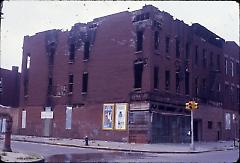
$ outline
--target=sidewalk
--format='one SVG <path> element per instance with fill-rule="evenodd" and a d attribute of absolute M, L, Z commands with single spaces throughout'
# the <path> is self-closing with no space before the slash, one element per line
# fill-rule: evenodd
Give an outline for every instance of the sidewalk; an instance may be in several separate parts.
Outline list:
<path fill-rule="evenodd" d="M 171 143 L 149 144 L 135 144 L 131 143 L 113 142 L 107 141 L 93 140 L 95 141 L 89 140 L 89 146 L 85 146 L 85 142 L 84 139 L 59 138 L 50 138 L 42 137 L 30 136 L 12 135 L 12 140 L 15 141 L 31 142 L 55 145 L 67 146 L 85 148 L 89 148 L 107 150 L 127 151 L 130 152 L 138 152 L 159 153 L 200 153 L 213 151 L 230 150 L 236 149 L 239 147 L 233 147 L 233 141 L 229 141 L 209 142 L 196 142 L 195 145 L 195 149 L 194 151 L 190 150 L 189 144 L 187 143 L 180 144 L 182 143 L 175 144 Z M 1 139 L 5 138 L 3 137 L 5 136 L 1 135 Z"/>

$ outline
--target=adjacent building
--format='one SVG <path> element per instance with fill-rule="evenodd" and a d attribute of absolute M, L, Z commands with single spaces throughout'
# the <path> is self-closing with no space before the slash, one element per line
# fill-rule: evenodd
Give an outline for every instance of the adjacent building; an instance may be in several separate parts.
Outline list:
<path fill-rule="evenodd" d="M 199 24 L 195 23 L 190 26 L 153 6 L 147 5 L 141 9 L 131 12 L 127 11 L 94 19 L 91 23 L 76 23 L 70 31 L 52 30 L 41 32 L 34 35 L 24 37 L 20 91 L 20 120 L 19 130 L 21 134 L 43 136 L 80 138 L 87 136 L 91 139 L 134 142 L 138 143 L 189 142 L 190 118 L 190 112 L 185 109 L 185 103 L 190 100 L 196 100 L 199 104 L 199 109 L 194 112 L 194 138 L 198 141 L 212 141 L 232 139 L 238 134 L 239 82 L 239 47 L 233 42 L 226 41 Z M 231 98 L 231 102 L 226 98 Z"/>
<path fill-rule="evenodd" d="M 20 74 L 18 71 L 18 67 L 13 66 L 11 70 L 0 68 L 0 113 L 8 113 L 11 115 L 14 122 L 13 124 L 12 131 L 15 134 L 19 133 L 18 132 L 18 121 L 19 109 L 18 111 L 19 103 L 19 99 L 20 79 Z M 0 132 L 5 132 L 6 122 L 6 118 L 0 118 Z"/>
<path fill-rule="evenodd" d="M 18 71 L 18 67 L 13 66 L 11 70 L 0 68 L 0 105 L 13 107 L 17 108 L 19 105 L 19 96 L 20 78 L 20 74 Z"/>

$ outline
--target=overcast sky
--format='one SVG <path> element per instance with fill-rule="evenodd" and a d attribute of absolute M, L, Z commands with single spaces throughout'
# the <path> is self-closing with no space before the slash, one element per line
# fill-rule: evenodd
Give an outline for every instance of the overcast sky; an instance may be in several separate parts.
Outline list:
<path fill-rule="evenodd" d="M 89 1 L 87 2 L 81 1 L 9 1 L 4 1 L 3 6 L 4 19 L 2 19 L 1 28 L 1 59 L 0 61 L 1 67 L 9 69 L 13 66 L 17 66 L 21 67 L 21 60 L 23 41 L 24 35 L 34 35 L 35 33 L 51 29 L 57 29 L 70 30 L 75 23 L 81 22 L 85 23 L 91 21 L 95 18 L 123 11 L 131 11 L 139 9 L 146 4 L 151 4 L 158 8 L 161 11 L 165 11 L 171 14 L 175 18 L 182 20 L 187 24 L 191 25 L 191 23 L 199 23 L 226 40 L 235 41 L 239 46 L 239 5 L 234 1 L 194 1 L 190 2 L 184 1 L 121 1 L 117 2 L 105 1 L 95 1 L 97 2 Z"/>

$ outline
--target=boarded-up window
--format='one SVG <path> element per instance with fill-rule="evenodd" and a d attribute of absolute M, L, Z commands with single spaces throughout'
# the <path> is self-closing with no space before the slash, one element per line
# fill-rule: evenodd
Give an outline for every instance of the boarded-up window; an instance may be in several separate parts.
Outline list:
<path fill-rule="evenodd" d="M 66 108 L 66 129 L 71 129 L 72 127 L 72 107 L 68 106 Z"/>
<path fill-rule="evenodd" d="M 231 117 L 230 113 L 225 113 L 225 128 L 226 130 L 230 130 L 231 128 Z"/>
<path fill-rule="evenodd" d="M 22 113 L 22 126 L 21 124 L 22 128 L 26 128 L 26 110 L 23 110 Z"/>
<path fill-rule="evenodd" d="M 4 118 L 3 117 L 2 122 L 1 132 L 4 133 L 6 132 L 6 119 Z"/>

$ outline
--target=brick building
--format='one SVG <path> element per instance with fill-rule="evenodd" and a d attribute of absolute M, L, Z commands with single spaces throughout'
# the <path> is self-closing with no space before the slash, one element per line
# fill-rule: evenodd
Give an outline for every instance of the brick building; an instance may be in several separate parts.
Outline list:
<path fill-rule="evenodd" d="M 37 33 L 33 36 L 24 36 L 21 83 L 20 92 L 20 121 L 19 130 L 21 134 L 45 136 L 81 138 L 87 135 L 91 139 L 96 139 L 144 143 L 173 142 L 189 142 L 190 138 L 187 133 L 190 129 L 190 113 L 185 108 L 185 103 L 189 100 L 193 99 L 199 102 L 200 108 L 194 112 L 194 126 L 195 140 L 204 141 L 212 141 L 230 139 L 234 137 L 235 132 L 233 122 L 239 119 L 238 111 L 239 103 L 235 97 L 239 96 L 239 89 L 231 91 L 231 86 L 239 88 L 239 48 L 234 42 L 227 42 L 201 25 L 196 23 L 189 26 L 182 21 L 173 18 L 169 13 L 162 12 L 150 5 L 132 12 L 123 12 L 95 19 L 87 24 L 79 23 L 75 24 L 70 31 L 53 30 Z M 233 66 L 234 76 L 225 75 L 225 58 L 229 59 L 228 66 Z M 235 99 L 231 105 L 225 98 L 226 91 L 232 94 Z M 224 84 L 228 82 L 228 89 Z"/>
<path fill-rule="evenodd" d="M 15 107 L 15 108 L 19 106 L 19 98 L 20 80 L 20 74 L 18 71 L 18 67 L 13 66 L 11 71 L 6 69 L 0 68 L 0 105 L 6 106 Z"/>
<path fill-rule="evenodd" d="M 13 124 L 12 131 L 14 134 L 18 133 L 18 126 L 19 104 L 19 99 L 20 79 L 20 74 L 18 71 L 18 67 L 13 66 L 11 70 L 0 68 L 0 113 L 9 113 L 12 117 L 14 123 Z M 5 118 L 0 118 L 0 132 L 5 132 L 5 128 L 6 120 Z"/>

